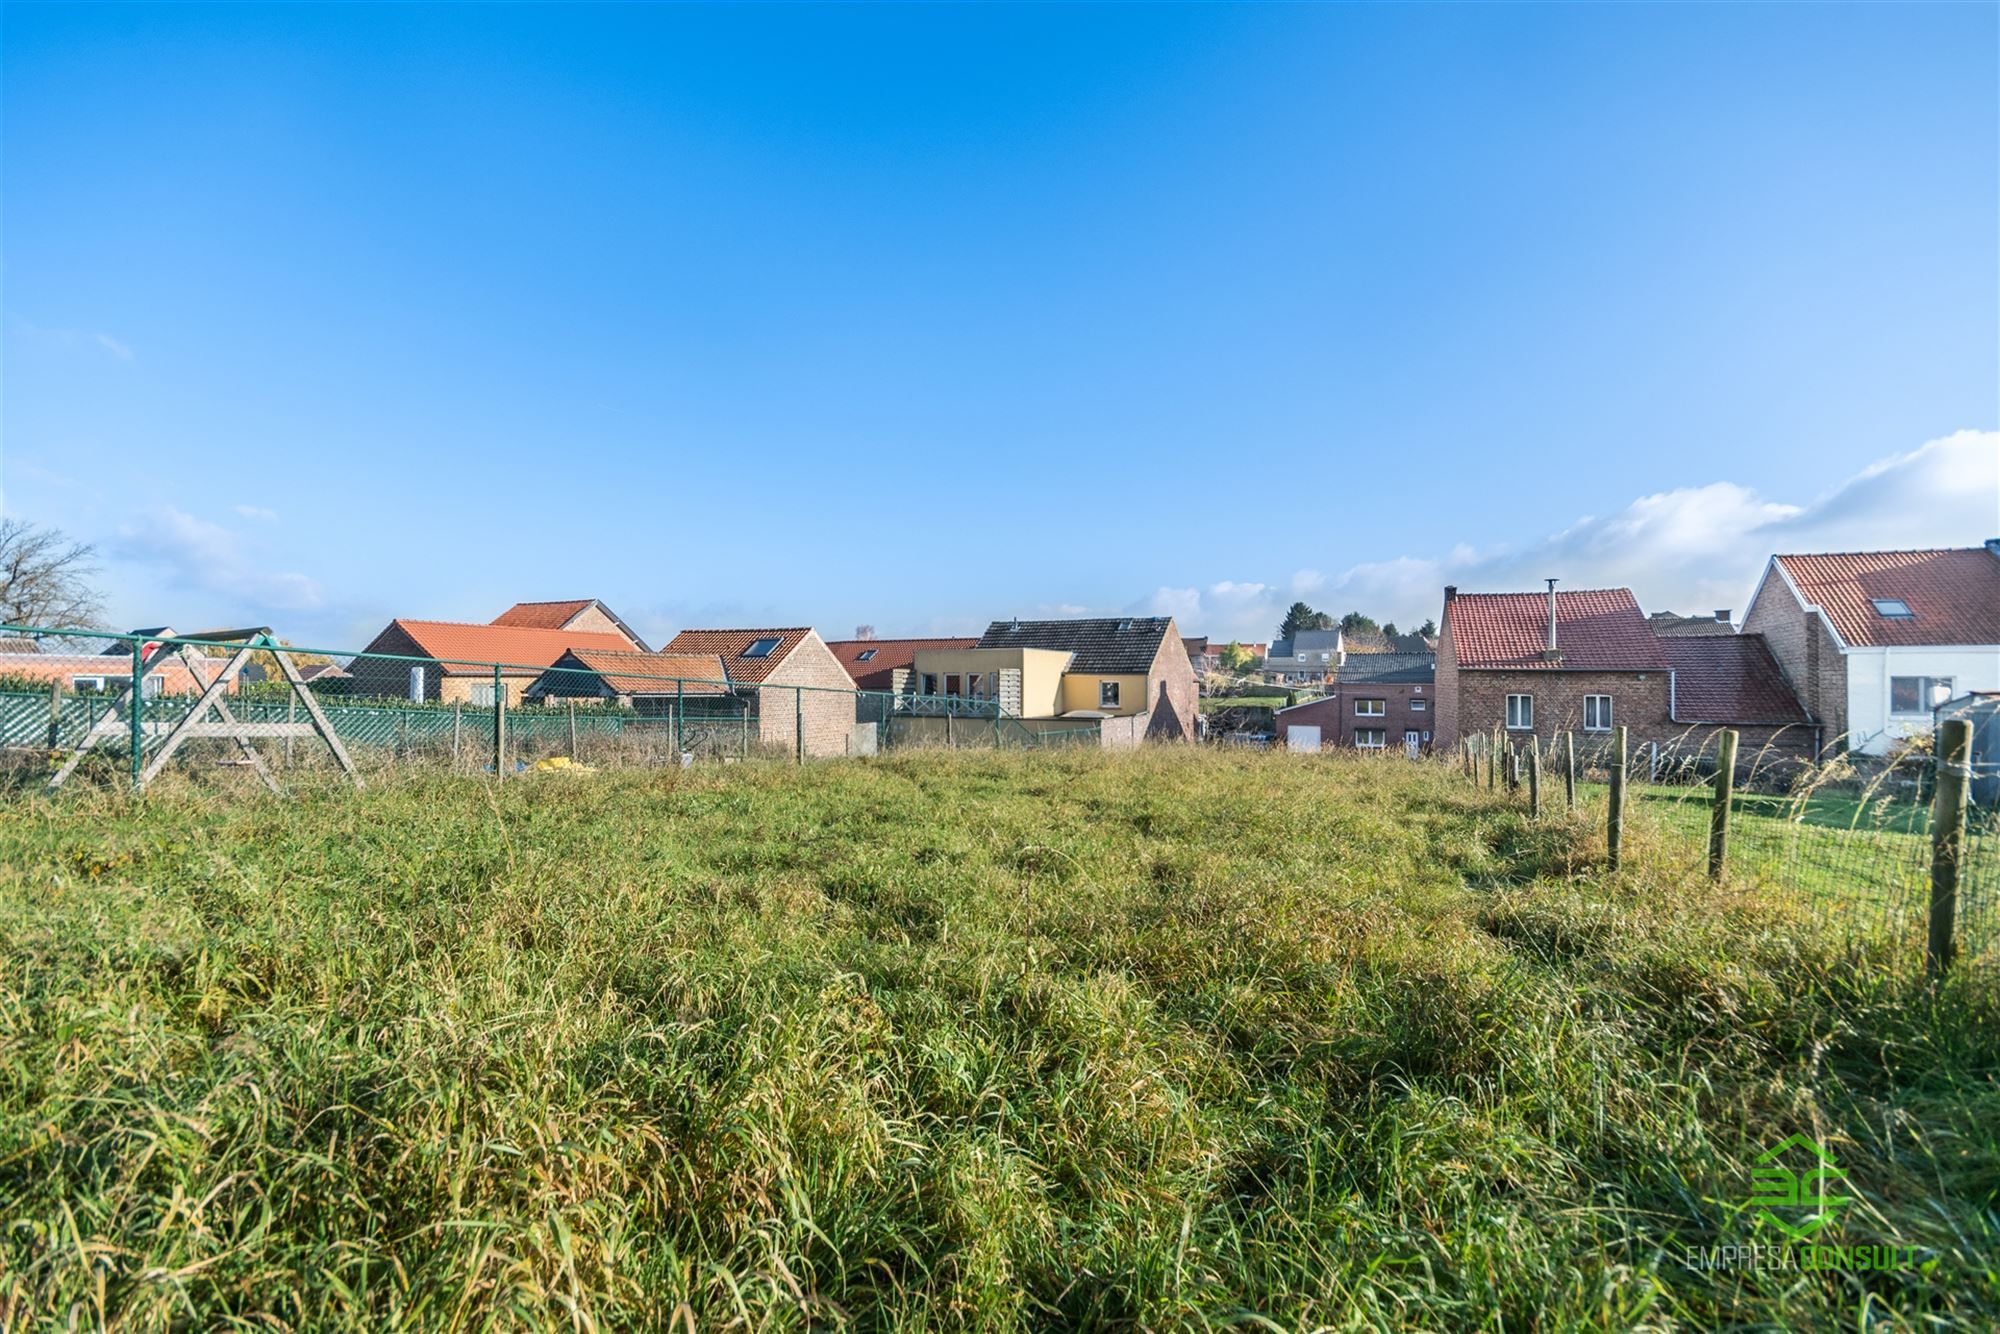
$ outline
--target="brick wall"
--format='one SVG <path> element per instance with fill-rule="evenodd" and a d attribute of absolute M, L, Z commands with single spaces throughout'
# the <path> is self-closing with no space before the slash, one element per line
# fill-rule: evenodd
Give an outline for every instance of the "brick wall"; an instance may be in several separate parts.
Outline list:
<path fill-rule="evenodd" d="M 1847 714 L 1847 666 L 1845 656 L 1818 614 L 1805 610 L 1774 570 L 1757 592 L 1742 628 L 1744 633 L 1762 633 L 1787 682 L 1811 717 L 1822 726 L 1822 737 L 1827 744 L 1841 743 L 1849 724 Z"/>
<path fill-rule="evenodd" d="M 1147 708 L 1151 716 L 1145 734 L 1149 739 L 1191 741 L 1197 736 L 1199 681 L 1177 629 L 1170 624 L 1155 657 L 1147 682 L 1148 695 Z"/>
<path fill-rule="evenodd" d="M 1533 734 L 1545 745 L 1565 731 L 1576 731 L 1583 738 L 1585 695 L 1609 695 L 1613 700 L 1613 724 L 1626 726 L 1632 745 L 1654 740 L 1669 742 L 1686 728 L 1670 721 L 1668 671 L 1638 672 L 1573 671 L 1554 669 L 1496 670 L 1457 670 L 1457 724 L 1463 734 L 1489 734 L 1505 721 L 1505 696 L 1524 693 L 1533 697 Z M 1509 731 L 1508 737 L 1525 742 L 1529 731 Z"/>
<path fill-rule="evenodd" d="M 812 632 L 774 670 L 759 691 L 759 740 L 768 747 L 796 753 L 796 722 L 802 717 L 805 731 L 804 752 L 809 759 L 846 755 L 856 714 L 852 678 L 820 637 Z M 801 694 L 791 689 L 773 689 L 785 686 L 821 687 Z"/>
<path fill-rule="evenodd" d="M 594 603 L 571 618 L 562 628 L 570 630 L 615 634 L 631 643 L 636 652 L 638 646 L 616 620 Z"/>
<path fill-rule="evenodd" d="M 1459 697 L 1459 676 L 1451 630 L 1451 599 L 1448 595 L 1441 614 L 1434 689 L 1436 694 L 1436 715 L 1433 726 L 1433 746 L 1442 749 L 1454 747 L 1466 729 L 1460 718 Z"/>
<path fill-rule="evenodd" d="M 1437 747 L 1436 688 L 1433 683 L 1360 683 L 1342 685 L 1336 694 L 1279 712 L 1276 716 L 1276 730 L 1281 742 L 1293 724 L 1321 727 L 1323 747 L 1354 747 L 1357 728 L 1382 729 L 1385 749 L 1402 750 L 1407 732 L 1432 733 L 1431 747 Z M 1356 700 L 1384 700 L 1384 714 L 1379 717 L 1362 717 L 1355 715 Z M 1425 701 L 1421 712 L 1410 707 L 1415 700 Z"/>

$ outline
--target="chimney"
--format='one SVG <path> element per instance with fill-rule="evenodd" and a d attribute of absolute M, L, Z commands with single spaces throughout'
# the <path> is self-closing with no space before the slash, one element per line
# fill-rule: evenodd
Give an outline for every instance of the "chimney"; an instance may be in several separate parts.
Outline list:
<path fill-rule="evenodd" d="M 1986 550 L 1997 558 L 2000 558 L 2000 537 L 1986 539 L 1984 546 Z"/>
<path fill-rule="evenodd" d="M 1731 624 L 1731 609 L 1716 609 L 1714 612 L 1714 618 L 1716 622 L 1726 625 Z"/>
<path fill-rule="evenodd" d="M 1561 657 L 1557 641 L 1557 608 L 1555 588 L 1558 578 L 1547 578 L 1547 596 L 1548 626 L 1546 644 L 1542 654 L 1544 660 L 1550 662 L 1559 662 Z"/>
<path fill-rule="evenodd" d="M 1444 601 L 1448 603 L 1452 602 L 1457 595 L 1457 590 L 1456 586 L 1450 585 L 1444 586 Z"/>

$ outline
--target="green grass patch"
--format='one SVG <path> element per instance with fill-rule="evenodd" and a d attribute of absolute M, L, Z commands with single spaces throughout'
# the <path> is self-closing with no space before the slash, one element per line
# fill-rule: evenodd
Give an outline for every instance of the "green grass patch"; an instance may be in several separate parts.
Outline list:
<path fill-rule="evenodd" d="M 101 791 L 0 804 L 0 1326 L 767 1328 L 1267 1327 L 1531 1329 L 1989 1328 L 2000 1322 L 2000 1001 L 1979 968 L 1929 992 L 1883 932 L 1855 934 L 1776 885 L 1705 883 L 1664 815 L 1636 802 L 1625 871 L 1604 876 L 1591 813 L 1540 821 L 1440 765 L 1179 748 L 1132 753 L 924 753 L 798 768 L 755 765 L 511 781 L 412 775 L 283 801 L 166 781 L 144 802 Z M 1820 1240 L 1917 1247 L 1918 1269 L 1886 1274 L 1685 1268 L 1686 1247 L 1779 1241 L 1746 1205 L 1756 1153 L 1802 1131 L 1837 1155 L 1855 1201 Z"/>

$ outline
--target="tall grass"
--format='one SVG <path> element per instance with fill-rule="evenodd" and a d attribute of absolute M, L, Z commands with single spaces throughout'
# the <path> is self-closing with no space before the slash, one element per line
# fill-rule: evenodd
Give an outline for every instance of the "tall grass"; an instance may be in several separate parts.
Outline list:
<path fill-rule="evenodd" d="M 104 792 L 0 806 L 0 1326 L 431 1328 L 1212 1326 L 1519 1329 L 1991 1327 L 2000 1322 L 2000 1002 L 1971 972 L 1936 994 L 1783 894 L 1703 882 L 1635 811 L 1624 873 L 1601 875 L 1588 826 L 1526 813 L 1441 767 L 1335 757 L 1176 752 L 928 753 L 869 762 L 486 780 L 434 774 L 283 801 L 165 781 L 143 802 Z M 1745 1209 L 1754 1154 L 1801 1129 L 1838 1155 L 1857 1201 L 1825 1239 L 1920 1246 L 1922 1269 L 1904 1274 L 1691 1271 L 1685 1247 L 1770 1238 Z"/>

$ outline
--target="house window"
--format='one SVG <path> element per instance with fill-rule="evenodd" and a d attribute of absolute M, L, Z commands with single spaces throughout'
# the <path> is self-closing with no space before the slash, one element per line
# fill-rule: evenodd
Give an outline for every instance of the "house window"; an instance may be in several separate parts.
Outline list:
<path fill-rule="evenodd" d="M 496 697 L 496 687 L 492 681 L 471 683 L 468 689 L 468 702 L 478 707 L 490 707 L 494 705 Z"/>
<path fill-rule="evenodd" d="M 1101 681 L 1100 686 L 1100 699 L 1099 708 L 1114 709 L 1120 707 L 1120 683 L 1115 681 Z"/>
<path fill-rule="evenodd" d="M 1928 714 L 1934 706 L 1952 697 L 1954 678 L 1915 676 L 1893 676 L 1890 683 L 1890 710 L 1892 714 L 1915 715 Z"/>
<path fill-rule="evenodd" d="M 1888 619 L 1906 619 L 1913 618 L 1913 613 L 1904 600 L 1891 598 L 1871 599 L 1873 606 L 1878 615 Z"/>
<path fill-rule="evenodd" d="M 1612 698 L 1607 695 L 1586 695 L 1584 699 L 1584 731 L 1610 731 L 1613 726 L 1613 709 Z"/>
<path fill-rule="evenodd" d="M 858 655 L 857 662 L 867 662 L 872 660 L 877 654 L 879 650 L 871 648 L 861 651 Z"/>
<path fill-rule="evenodd" d="M 1373 699 L 1365 698 L 1355 700 L 1355 716 L 1360 717 L 1381 717 L 1386 715 L 1386 701 L 1382 699 Z"/>
<path fill-rule="evenodd" d="M 1386 729 L 1378 728 L 1365 728 L 1354 731 L 1354 744 L 1358 749 L 1384 749 L 1386 744 Z"/>
<path fill-rule="evenodd" d="M 158 674 L 150 674 L 142 679 L 142 696 L 147 699 L 155 699 L 161 697 L 164 693 L 165 682 L 164 677 Z"/>
<path fill-rule="evenodd" d="M 1412 698 L 1409 702 L 1408 707 L 1411 712 L 1425 712 L 1427 708 L 1426 700 L 1422 698 Z"/>
<path fill-rule="evenodd" d="M 1506 729 L 1511 730 L 1533 730 L 1533 696 L 1526 694 L 1508 694 L 1506 698 Z"/>
<path fill-rule="evenodd" d="M 75 675 L 70 678 L 70 683 L 73 690 L 80 693 L 106 693 L 106 677 L 99 675 Z"/>
<path fill-rule="evenodd" d="M 745 659 L 759 659 L 767 657 L 774 651 L 780 641 L 778 637 L 762 637 L 753 641 L 743 652 L 741 656 Z"/>
<path fill-rule="evenodd" d="M 935 696 L 938 692 L 938 678 L 936 674 L 928 673 L 922 675 L 922 688 L 921 693 L 928 696 Z"/>

